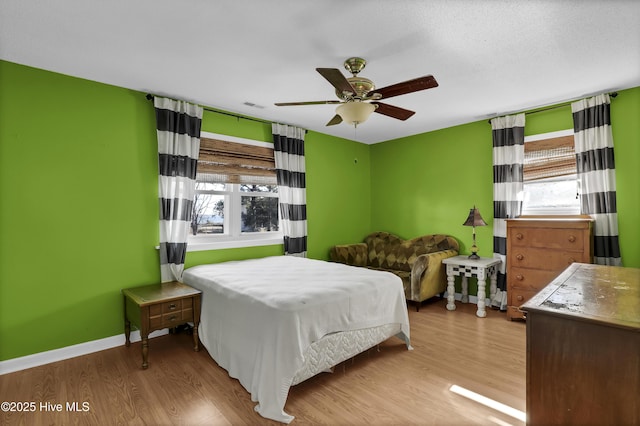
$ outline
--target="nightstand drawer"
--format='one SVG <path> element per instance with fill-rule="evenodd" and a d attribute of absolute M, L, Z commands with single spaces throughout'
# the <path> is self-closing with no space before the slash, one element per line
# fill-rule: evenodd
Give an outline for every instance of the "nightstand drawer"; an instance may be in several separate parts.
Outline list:
<path fill-rule="evenodd" d="M 150 329 L 172 328 L 182 324 L 186 322 L 193 321 L 193 309 L 188 310 L 175 312 L 163 314 L 159 316 L 153 316 L 149 318 L 149 322 Z"/>
<path fill-rule="evenodd" d="M 150 316 L 159 316 L 165 314 L 178 312 L 183 309 L 183 303 L 184 301 L 184 306 L 191 307 L 191 297 L 185 301 L 181 300 L 176 300 L 159 304 L 152 305 L 149 307 L 150 311 Z"/>
<path fill-rule="evenodd" d="M 180 309 L 176 308 L 175 302 L 170 302 L 159 305 L 150 306 L 149 329 L 171 328 L 193 320 L 193 299 L 189 298 L 182 301 L 177 301 Z"/>
<path fill-rule="evenodd" d="M 167 302 L 162 304 L 162 312 L 165 313 L 169 313 L 182 310 L 183 308 L 183 303 L 187 300 L 183 299 L 179 299 L 181 300 L 170 301 L 172 302 Z M 188 299 L 189 302 L 192 299 Z"/>

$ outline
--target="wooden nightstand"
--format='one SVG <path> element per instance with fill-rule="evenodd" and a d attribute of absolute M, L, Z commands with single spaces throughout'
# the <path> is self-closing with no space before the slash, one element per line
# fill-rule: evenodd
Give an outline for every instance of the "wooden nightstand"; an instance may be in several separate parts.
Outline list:
<path fill-rule="evenodd" d="M 191 321 L 194 325 L 193 331 L 194 351 L 199 351 L 198 327 L 200 319 L 201 291 L 195 289 L 179 282 L 169 282 L 125 289 L 121 290 L 124 297 L 124 312 L 126 347 L 130 346 L 130 337 L 131 323 L 139 328 L 142 342 L 142 369 L 148 368 L 148 336 L 150 332 L 165 328 L 173 328 Z"/>

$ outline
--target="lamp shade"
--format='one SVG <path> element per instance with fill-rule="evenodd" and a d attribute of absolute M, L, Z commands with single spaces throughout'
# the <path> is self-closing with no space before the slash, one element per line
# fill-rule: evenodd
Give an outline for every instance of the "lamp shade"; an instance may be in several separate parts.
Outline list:
<path fill-rule="evenodd" d="M 470 209 L 469 215 L 468 216 L 466 220 L 463 224 L 463 226 L 474 226 L 472 227 L 481 226 L 486 226 L 487 224 L 483 219 L 480 214 L 479 210 L 474 206 L 474 208 Z"/>
<path fill-rule="evenodd" d="M 336 108 L 336 112 L 342 119 L 345 123 L 356 125 L 366 121 L 376 108 L 376 105 L 370 103 L 360 102 L 349 102 L 342 104 Z"/>

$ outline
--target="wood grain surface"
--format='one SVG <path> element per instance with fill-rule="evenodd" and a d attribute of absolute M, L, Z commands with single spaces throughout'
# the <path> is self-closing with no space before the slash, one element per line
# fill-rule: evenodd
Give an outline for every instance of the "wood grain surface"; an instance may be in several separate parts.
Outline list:
<path fill-rule="evenodd" d="M 394 338 L 337 366 L 333 374 L 323 373 L 291 388 L 284 411 L 296 417 L 292 425 L 476 425 L 499 424 L 524 425 L 521 421 L 451 392 L 449 388 L 454 384 L 525 412 L 526 371 L 525 366 L 525 323 L 505 321 L 505 314 L 489 309 L 486 318 L 476 318 L 474 304 L 457 304 L 457 311 L 446 311 L 446 299 L 426 302 L 419 312 L 409 309 L 413 350 L 408 352 L 403 342 Z M 254 412 L 250 394 L 209 356 L 206 350 L 194 352 L 190 343 L 191 336 L 184 334 L 170 334 L 150 340 L 150 366 L 148 370 L 140 370 L 140 342 L 34 368 L 0 376 L 0 400 L 5 401 L 36 403 L 36 410 L 25 412 L 0 412 L 1 425 L 257 425 L 278 425 Z M 42 409 L 47 403 L 63 405 L 60 412 Z M 75 402 L 80 411 L 69 411 L 67 405 Z"/>

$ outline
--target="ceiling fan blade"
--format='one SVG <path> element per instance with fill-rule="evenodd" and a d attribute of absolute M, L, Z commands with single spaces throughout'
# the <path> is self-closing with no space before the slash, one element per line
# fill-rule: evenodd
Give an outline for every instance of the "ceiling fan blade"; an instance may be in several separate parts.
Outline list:
<path fill-rule="evenodd" d="M 318 101 L 296 102 L 276 103 L 273 105 L 280 106 L 290 106 L 309 105 L 332 104 L 338 104 L 342 103 L 342 101 L 334 100 L 326 100 L 324 101 Z"/>
<path fill-rule="evenodd" d="M 326 126 L 330 126 L 339 124 L 343 121 L 341 116 L 337 114 L 326 124 Z"/>
<path fill-rule="evenodd" d="M 432 75 L 426 75 L 428 76 L 421 77 L 374 90 L 373 92 L 382 95 L 381 99 L 389 98 L 395 96 L 406 94 L 422 90 L 433 88 L 438 86 L 438 83 Z"/>
<path fill-rule="evenodd" d="M 355 94 L 356 92 L 344 75 L 338 69 L 332 68 L 316 68 L 317 71 L 330 83 L 341 93 L 346 93 Z"/>
<path fill-rule="evenodd" d="M 370 102 L 373 104 L 377 105 L 375 112 L 394 118 L 398 119 L 403 121 L 406 120 L 415 114 L 415 112 L 410 110 L 387 104 L 378 102 Z"/>

